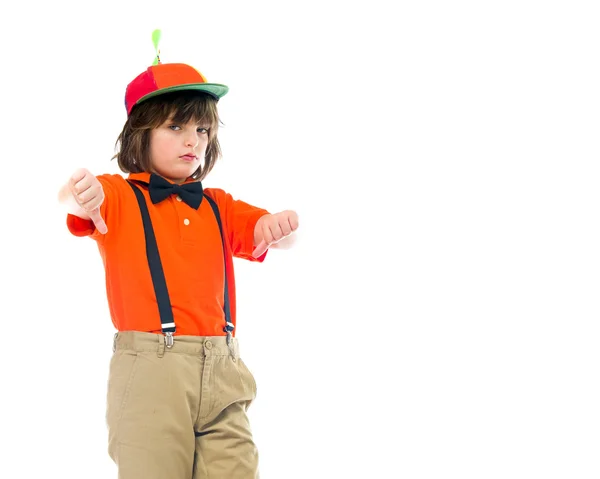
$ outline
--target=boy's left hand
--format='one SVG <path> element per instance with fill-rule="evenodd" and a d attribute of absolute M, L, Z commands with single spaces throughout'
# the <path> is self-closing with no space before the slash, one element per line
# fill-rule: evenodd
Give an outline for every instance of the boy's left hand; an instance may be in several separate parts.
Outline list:
<path fill-rule="evenodd" d="M 286 210 L 275 214 L 270 214 L 260 217 L 256 224 L 254 232 L 254 244 L 258 245 L 252 253 L 253 257 L 257 258 L 263 255 L 271 246 L 276 244 L 296 231 L 299 225 L 297 212 L 290 210 Z"/>

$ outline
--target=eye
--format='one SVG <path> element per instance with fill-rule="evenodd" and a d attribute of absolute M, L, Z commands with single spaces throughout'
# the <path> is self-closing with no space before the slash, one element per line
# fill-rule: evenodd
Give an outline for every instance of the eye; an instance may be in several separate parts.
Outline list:
<path fill-rule="evenodd" d="M 200 127 L 196 130 L 200 133 L 208 133 L 209 131 L 209 129 L 207 128 Z"/>
<path fill-rule="evenodd" d="M 174 131 L 177 131 L 181 129 L 178 125 L 170 125 L 169 128 Z"/>

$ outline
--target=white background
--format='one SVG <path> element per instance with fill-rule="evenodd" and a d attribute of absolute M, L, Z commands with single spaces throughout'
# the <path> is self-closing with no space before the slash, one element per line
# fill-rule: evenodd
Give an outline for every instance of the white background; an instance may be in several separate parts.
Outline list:
<path fill-rule="evenodd" d="M 124 120 L 124 86 L 153 61 L 152 29 L 163 29 L 162 62 L 187 62 L 197 67 L 211 81 L 228 85 L 231 91 L 221 101 L 223 159 L 205 183 L 272 211 L 295 208 L 302 222 L 295 248 L 271 253 L 263 266 L 237 261 L 239 338 L 244 356 L 258 383 L 258 396 L 250 411 L 263 479 L 330 478 L 600 478 L 600 389 L 598 385 L 600 256 L 598 165 L 600 121 L 599 16 L 592 1 L 415 2 L 351 1 L 156 2 L 147 0 L 100 7 L 101 2 L 52 2 L 5 4 L 0 12 L 0 130 L 2 185 L 0 189 L 1 369 L 0 477 L 116 478 L 116 470 L 106 453 L 105 394 L 113 330 L 106 306 L 102 265 L 93 241 L 69 236 L 55 193 L 77 167 L 86 167 L 97 174 L 119 172 L 110 158 Z"/>

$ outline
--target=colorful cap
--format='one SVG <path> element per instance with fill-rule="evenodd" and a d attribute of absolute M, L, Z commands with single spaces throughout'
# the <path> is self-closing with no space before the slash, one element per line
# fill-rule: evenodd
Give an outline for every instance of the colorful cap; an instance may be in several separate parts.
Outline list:
<path fill-rule="evenodd" d="M 196 69 L 186 64 L 180 63 L 164 64 L 160 62 L 158 44 L 160 37 L 160 31 L 156 29 L 153 33 L 153 40 L 157 54 L 153 65 L 136 77 L 126 88 L 125 103 L 128 117 L 134 106 L 148 99 L 165 93 L 177 91 L 200 91 L 212 95 L 217 101 L 228 92 L 228 87 L 222 84 L 208 83 L 205 77 Z"/>

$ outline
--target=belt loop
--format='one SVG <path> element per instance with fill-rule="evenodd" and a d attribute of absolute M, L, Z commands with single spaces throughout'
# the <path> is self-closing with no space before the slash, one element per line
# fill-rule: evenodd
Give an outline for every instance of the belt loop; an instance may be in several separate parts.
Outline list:
<path fill-rule="evenodd" d="M 113 343 L 113 349 L 112 347 L 113 353 L 116 351 L 116 343 L 118 335 L 118 332 L 114 334 Z"/>
<path fill-rule="evenodd" d="M 164 337 L 161 333 L 157 335 L 158 339 L 158 348 L 157 355 L 159 358 L 163 358 L 164 354 L 165 346 L 165 342 Z"/>

